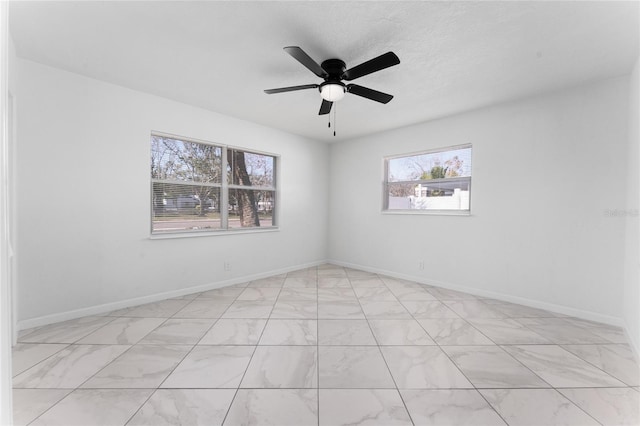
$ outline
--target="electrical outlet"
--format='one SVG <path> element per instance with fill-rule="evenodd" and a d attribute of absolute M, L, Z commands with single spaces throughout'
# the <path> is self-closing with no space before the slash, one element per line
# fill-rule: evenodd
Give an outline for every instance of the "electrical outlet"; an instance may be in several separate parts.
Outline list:
<path fill-rule="evenodd" d="M 231 271 L 231 263 L 229 262 L 224 262 L 224 270 L 227 271 Z"/>
<path fill-rule="evenodd" d="M 424 270 L 424 261 L 419 261 L 418 265 L 418 269 L 420 270 Z"/>

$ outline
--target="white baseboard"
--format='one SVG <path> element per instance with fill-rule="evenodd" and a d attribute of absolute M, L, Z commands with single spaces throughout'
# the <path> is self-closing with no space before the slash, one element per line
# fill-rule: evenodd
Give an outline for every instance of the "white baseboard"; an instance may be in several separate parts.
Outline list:
<path fill-rule="evenodd" d="M 482 297 L 486 297 L 540 309 L 546 310 L 552 312 L 624 328 L 626 330 L 625 324 L 622 318 L 614 317 L 598 313 L 526 298 L 488 291 L 471 287 L 463 286 L 424 278 L 382 269 L 330 259 L 329 263 L 341 266 L 365 271 L 442 288 L 459 291 Z"/>
<path fill-rule="evenodd" d="M 425 278 L 372 267 L 329 259 L 264 272 L 177 290 L 97 305 L 29 319 L 18 321 L 18 331 L 87 316 L 105 314 L 112 311 L 129 307 L 168 299 L 228 286 L 290 272 L 327 263 L 420 283 L 437 287 L 459 291 L 482 297 L 486 297 L 540 309 L 615 326 L 622 327 L 627 334 L 627 339 L 638 356 L 640 348 L 635 347 L 636 342 L 629 335 L 623 319 L 555 304 L 514 296 L 438 281 L 425 279 Z"/>
<path fill-rule="evenodd" d="M 316 266 L 327 263 L 327 261 L 323 260 L 269 271 L 201 285 L 145 296 L 97 305 L 59 313 L 43 316 L 22 320 L 17 323 L 18 330 L 23 330 L 92 315 L 99 315 L 121 309 L 143 304 L 159 301 L 201 292 L 246 282 Z"/>

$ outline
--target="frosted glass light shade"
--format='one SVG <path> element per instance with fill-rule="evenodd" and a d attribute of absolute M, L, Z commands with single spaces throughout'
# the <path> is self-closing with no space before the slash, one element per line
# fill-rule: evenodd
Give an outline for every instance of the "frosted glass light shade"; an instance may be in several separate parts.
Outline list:
<path fill-rule="evenodd" d="M 321 89 L 321 97 L 326 100 L 331 102 L 335 102 L 340 100 L 344 97 L 345 93 L 345 89 L 343 85 L 330 83 L 322 86 Z"/>

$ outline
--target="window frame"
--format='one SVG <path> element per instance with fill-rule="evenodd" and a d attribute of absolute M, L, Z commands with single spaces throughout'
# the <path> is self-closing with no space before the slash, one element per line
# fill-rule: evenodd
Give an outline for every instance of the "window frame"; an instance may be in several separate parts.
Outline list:
<path fill-rule="evenodd" d="M 407 153 L 390 155 L 383 157 L 382 205 L 381 206 L 381 214 L 419 215 L 435 215 L 458 216 L 471 216 L 472 207 L 471 202 L 471 196 L 473 160 L 473 147 L 471 143 L 454 145 Z M 455 180 L 463 180 L 468 181 L 469 193 L 469 208 L 465 210 L 443 209 L 389 209 L 389 185 L 406 183 L 415 184 L 450 182 Z M 471 172 L 469 177 L 459 177 L 435 179 L 426 180 L 422 179 L 402 181 L 389 182 L 389 161 L 396 159 L 453 151 L 467 148 L 471 148 Z"/>
<path fill-rule="evenodd" d="M 219 143 L 157 131 L 151 131 L 149 135 L 150 141 L 153 136 L 173 139 L 186 142 L 212 146 L 221 149 L 221 164 L 220 183 L 200 182 L 190 182 L 171 180 L 157 179 L 150 177 L 149 224 L 150 239 L 163 239 L 251 233 L 258 233 L 279 231 L 280 217 L 280 199 L 279 178 L 281 157 L 277 154 L 269 152 Z M 159 232 L 154 230 L 153 189 L 154 183 L 163 183 L 190 186 L 208 186 L 219 188 L 220 206 L 220 229 L 185 229 Z M 268 226 L 231 228 L 228 223 L 229 215 L 229 193 L 230 189 L 239 189 L 259 191 L 273 191 L 272 225 Z M 248 186 L 231 184 L 227 170 L 229 149 L 254 154 L 273 157 L 273 186 Z"/>

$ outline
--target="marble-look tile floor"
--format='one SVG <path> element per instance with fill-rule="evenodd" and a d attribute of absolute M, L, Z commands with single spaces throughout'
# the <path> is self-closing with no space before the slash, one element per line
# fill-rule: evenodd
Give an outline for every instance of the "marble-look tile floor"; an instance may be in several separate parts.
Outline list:
<path fill-rule="evenodd" d="M 22 332 L 13 357 L 14 415 L 15 425 L 366 425 L 577 425 L 640 425 L 640 371 L 622 329 L 527 307 L 327 264 L 282 275 L 43 327 Z"/>

